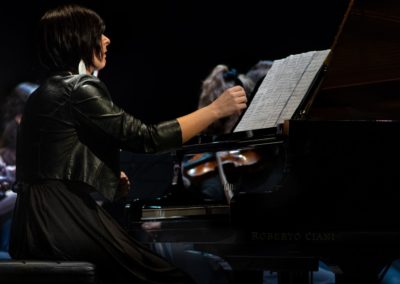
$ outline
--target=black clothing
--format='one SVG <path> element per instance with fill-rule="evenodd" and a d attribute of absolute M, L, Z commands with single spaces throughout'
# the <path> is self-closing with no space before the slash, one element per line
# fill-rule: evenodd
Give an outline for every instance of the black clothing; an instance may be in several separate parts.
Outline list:
<path fill-rule="evenodd" d="M 166 150 L 178 146 L 182 143 L 180 126 L 176 120 L 150 126 L 144 124 L 114 105 L 106 88 L 97 78 L 86 75 L 65 75 L 52 76 L 31 95 L 27 103 L 18 134 L 17 147 L 17 167 L 18 197 L 13 219 L 10 248 L 10 255 L 15 259 L 64 260 L 83 260 L 93 262 L 98 267 L 103 283 L 188 283 L 184 274 L 164 259 L 156 255 L 130 237 L 90 196 L 90 191 L 97 190 L 110 200 L 114 197 L 119 181 L 119 148 L 142 152 L 150 152 Z"/>
<path fill-rule="evenodd" d="M 156 125 L 147 126 L 114 105 L 104 84 L 95 77 L 87 75 L 57 75 L 50 78 L 29 97 L 21 123 L 17 149 L 17 180 L 27 182 L 45 179 L 56 179 L 81 181 L 90 185 L 95 188 L 107 198 L 112 200 L 119 182 L 119 148 L 139 152 L 158 152 L 179 146 L 182 142 L 179 124 L 175 119 Z"/>
<path fill-rule="evenodd" d="M 131 238 L 109 215 L 104 209 L 97 205 L 90 195 L 90 188 L 81 182 L 53 181 L 48 180 L 29 185 L 23 185 L 18 195 L 12 233 L 12 241 L 10 248 L 12 256 L 19 259 L 74 260 L 90 261 L 96 264 L 97 270 L 103 283 L 189 283 L 181 271 Z"/>

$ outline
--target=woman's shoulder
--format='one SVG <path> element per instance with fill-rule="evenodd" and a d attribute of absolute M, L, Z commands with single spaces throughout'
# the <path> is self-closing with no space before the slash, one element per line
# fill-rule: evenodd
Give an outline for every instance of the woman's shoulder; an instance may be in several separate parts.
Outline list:
<path fill-rule="evenodd" d="M 109 97 L 109 94 L 107 89 L 104 83 L 98 78 L 94 76 L 84 74 L 86 75 L 72 75 L 72 92 L 78 95 L 79 96 L 104 96 Z"/>
<path fill-rule="evenodd" d="M 104 83 L 102 83 L 100 79 L 92 75 L 80 74 L 61 73 L 50 76 L 41 84 L 41 93 L 50 93 L 52 94 L 56 91 L 57 94 L 66 94 L 74 99 L 82 99 L 90 97 L 103 97 L 108 99 L 110 96 L 106 87 Z"/>
<path fill-rule="evenodd" d="M 72 75 L 74 79 L 78 85 L 81 84 L 100 84 L 102 83 L 100 79 L 97 77 L 92 75 L 84 74 L 75 74 L 77 75 Z"/>
<path fill-rule="evenodd" d="M 73 90 L 85 85 L 91 85 L 100 87 L 104 88 L 104 84 L 100 80 L 100 79 L 92 75 L 80 74 L 62 73 L 58 73 L 52 75 L 48 77 L 42 82 L 41 86 L 61 87 Z"/>

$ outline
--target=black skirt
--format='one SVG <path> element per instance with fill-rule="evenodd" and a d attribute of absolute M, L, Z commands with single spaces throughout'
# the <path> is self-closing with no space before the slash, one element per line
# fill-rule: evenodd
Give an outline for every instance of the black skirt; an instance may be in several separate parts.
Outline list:
<path fill-rule="evenodd" d="M 88 261 L 95 264 L 99 275 L 103 283 L 192 283 L 188 276 L 170 263 L 135 240 L 102 208 L 95 201 L 90 195 L 90 188 L 82 183 L 77 183 L 52 180 L 33 184 L 25 184 L 19 191 L 13 219 L 10 248 L 10 254 L 15 259 L 60 260 Z"/>

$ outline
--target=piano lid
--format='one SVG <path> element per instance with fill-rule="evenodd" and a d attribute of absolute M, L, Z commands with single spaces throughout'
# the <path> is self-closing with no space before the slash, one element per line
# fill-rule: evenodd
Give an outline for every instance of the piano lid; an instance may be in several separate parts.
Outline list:
<path fill-rule="evenodd" d="M 349 5 L 332 47 L 331 55 L 329 59 L 328 69 L 319 88 L 310 104 L 308 111 L 308 119 L 323 120 L 400 120 L 400 2 L 396 0 L 353 0 Z"/>

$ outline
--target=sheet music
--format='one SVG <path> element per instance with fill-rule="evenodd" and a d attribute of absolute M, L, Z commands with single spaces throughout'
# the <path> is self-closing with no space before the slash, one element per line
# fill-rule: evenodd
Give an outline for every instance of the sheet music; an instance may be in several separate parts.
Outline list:
<path fill-rule="evenodd" d="M 236 127 L 233 132 L 243 131 L 275 127 L 280 123 L 287 119 L 291 118 L 303 99 L 330 51 L 329 49 L 320 51 L 311 51 L 306 53 L 291 55 L 283 59 L 275 60 L 271 68 L 264 79 L 242 118 Z"/>

